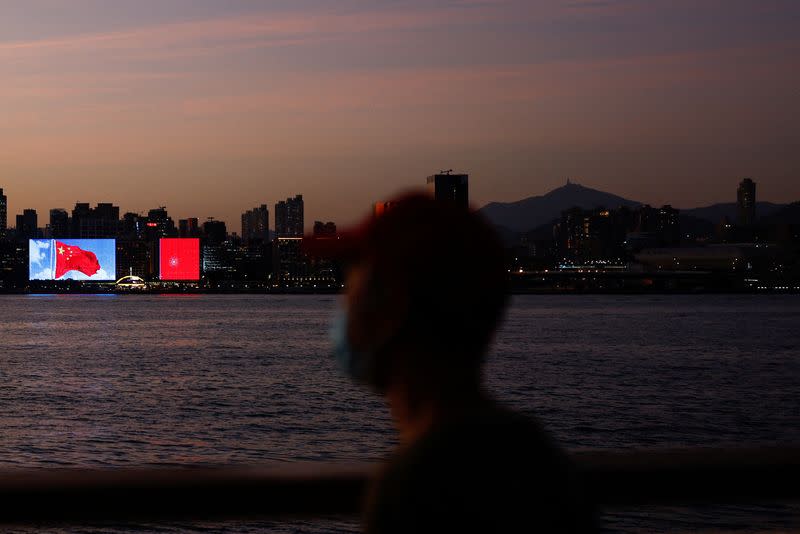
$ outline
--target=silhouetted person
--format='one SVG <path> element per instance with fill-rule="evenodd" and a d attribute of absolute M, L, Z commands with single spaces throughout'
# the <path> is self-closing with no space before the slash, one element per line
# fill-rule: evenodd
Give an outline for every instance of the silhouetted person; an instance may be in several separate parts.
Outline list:
<path fill-rule="evenodd" d="M 333 329 L 336 357 L 349 374 L 386 397 L 401 443 L 371 486 L 364 511 L 365 530 L 369 533 L 456 532 L 594 532 L 593 510 L 582 499 L 580 488 L 567 458 L 538 422 L 509 410 L 492 399 L 482 385 L 482 370 L 487 348 L 506 306 L 507 296 L 503 249 L 491 227 L 478 215 L 460 207 L 422 195 L 408 195 L 391 203 L 392 208 L 336 241 L 315 245 L 322 254 L 343 256 L 348 261 L 345 306 Z"/>

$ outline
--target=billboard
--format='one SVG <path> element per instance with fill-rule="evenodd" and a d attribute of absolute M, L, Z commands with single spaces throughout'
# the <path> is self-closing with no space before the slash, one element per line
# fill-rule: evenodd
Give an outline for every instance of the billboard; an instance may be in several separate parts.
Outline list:
<path fill-rule="evenodd" d="M 162 238 L 159 242 L 160 280 L 191 281 L 200 280 L 200 244 L 198 238 Z"/>
<path fill-rule="evenodd" d="M 112 281 L 116 279 L 116 243 L 114 239 L 31 239 L 29 243 L 29 280 L 77 280 Z"/>

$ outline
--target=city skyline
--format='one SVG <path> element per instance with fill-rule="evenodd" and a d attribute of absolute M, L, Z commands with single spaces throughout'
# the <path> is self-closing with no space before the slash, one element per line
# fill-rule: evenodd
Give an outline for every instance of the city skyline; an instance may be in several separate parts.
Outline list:
<path fill-rule="evenodd" d="M 205 1 L 143 2 L 127 5 L 85 0 L 69 3 L 35 0 L 4 7 L 0 22 L 4 115 L 0 138 L 0 176 L 10 200 L 9 213 L 69 206 L 77 200 L 96 202 L 111 199 L 136 212 L 165 204 L 177 218 L 206 215 L 234 224 L 251 199 L 271 203 L 302 191 L 308 199 L 307 211 L 345 225 L 366 214 L 373 203 L 409 187 L 436 170 L 453 167 L 473 175 L 471 196 L 476 207 L 491 201 L 511 201 L 543 193 L 572 178 L 588 186 L 656 205 L 669 203 L 685 209 L 730 200 L 728 183 L 752 175 L 759 183 L 759 198 L 783 203 L 800 198 L 800 131 L 790 115 L 800 74 L 795 67 L 800 46 L 795 24 L 800 7 L 791 1 L 749 2 L 655 2 L 619 1 L 529 2 L 515 1 L 287 2 Z"/>
<path fill-rule="evenodd" d="M 85 206 L 87 210 L 90 205 L 113 207 L 121 214 L 134 214 L 143 218 L 147 218 L 147 214 L 165 209 L 170 213 L 170 217 L 175 223 L 180 222 L 194 221 L 201 224 L 207 221 L 220 221 L 229 227 L 229 233 L 246 237 L 244 233 L 237 231 L 237 221 L 241 220 L 244 225 L 244 218 L 255 214 L 258 209 L 266 209 L 267 230 L 276 234 L 287 235 L 300 235 L 299 231 L 295 229 L 288 233 L 280 231 L 281 206 L 285 206 L 287 202 L 300 200 L 300 218 L 303 222 L 304 234 L 309 234 L 313 233 L 315 223 L 331 220 L 325 216 L 314 215 L 309 218 L 303 217 L 303 210 L 302 206 L 305 202 L 304 195 L 300 194 L 284 199 L 277 199 L 272 203 L 258 202 L 262 207 L 250 209 L 243 208 L 237 217 L 233 217 L 230 221 L 192 212 L 189 216 L 175 215 L 168 206 L 162 206 L 135 211 L 119 206 L 116 201 L 110 201 L 88 202 L 76 201 L 72 207 Z M 68 216 L 73 210 L 68 207 L 49 208 L 41 210 L 35 208 L 25 208 L 15 215 L 12 209 L 8 208 L 7 220 L 8 228 L 17 230 L 17 226 L 25 214 L 33 210 L 34 214 L 41 221 L 36 228 L 43 229 L 49 225 L 49 219 L 43 216 L 47 214 L 52 218 L 53 212 L 61 212 Z M 358 216 L 351 215 L 343 219 L 351 222 L 364 216 L 375 213 L 375 206 L 383 201 L 377 201 L 366 207 L 361 206 L 354 209 Z M 733 197 L 705 206 L 696 205 L 693 207 L 706 207 L 719 204 L 736 204 L 740 201 L 738 197 L 743 183 L 748 182 L 753 183 L 750 177 L 742 177 L 738 189 L 733 192 Z M 789 204 L 798 200 L 774 201 L 770 199 L 763 199 L 760 192 L 757 203 Z M 8 199 L 8 190 L 3 197 L 3 207 L 14 205 Z M 674 206 L 680 209 L 687 209 L 683 206 L 678 206 L 669 202 L 654 205 Z M 566 184 L 583 185 L 567 179 Z M 651 203 L 634 200 L 642 205 L 649 205 Z M 462 175 L 453 175 L 453 177 L 468 176 L 466 173 Z M 422 190 L 426 189 L 418 185 L 415 189 Z M 427 177 L 429 190 L 431 177 Z M 609 208 L 614 208 L 619 206 L 601 206 Z M 755 202 L 750 207 L 755 211 Z M 17 225 L 13 225 L 14 219 L 18 220 Z M 729 197 L 731 196 L 731 188 L 728 189 Z M 269 206 L 274 209 L 270 214 Z M 0 188 L 1 193 L 4 188 Z"/>

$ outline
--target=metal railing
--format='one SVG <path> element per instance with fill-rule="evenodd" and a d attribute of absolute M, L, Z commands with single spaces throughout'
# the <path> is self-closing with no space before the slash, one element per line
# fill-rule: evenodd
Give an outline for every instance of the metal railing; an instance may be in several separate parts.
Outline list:
<path fill-rule="evenodd" d="M 50 522 L 76 523 L 102 521 L 219 520 L 349 515 L 358 513 L 369 478 L 377 465 L 283 464 L 279 467 L 258 467 L 110 470 L 48 469 L 0 472 L 0 524 L 40 524 Z M 746 502 L 780 500 L 800 500 L 800 448 L 654 450 L 640 451 L 585 451 L 572 453 L 573 461 L 582 475 L 589 497 L 601 507 L 653 504 Z"/>

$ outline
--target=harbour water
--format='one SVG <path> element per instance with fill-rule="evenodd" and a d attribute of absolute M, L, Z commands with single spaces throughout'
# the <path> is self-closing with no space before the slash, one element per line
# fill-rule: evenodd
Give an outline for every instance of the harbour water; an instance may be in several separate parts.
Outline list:
<path fill-rule="evenodd" d="M 312 461 L 343 462 L 381 459 L 395 441 L 386 409 L 379 398 L 353 385 L 339 373 L 329 353 L 327 331 L 336 296 L 193 295 L 60 295 L 0 295 L 0 469 L 160 466 Z M 795 296 L 553 296 L 516 296 L 489 358 L 487 377 L 490 390 L 503 401 L 543 421 L 566 448 L 616 448 L 777 445 L 800 442 L 800 299 Z M 800 507 L 787 503 L 698 509 L 652 508 L 609 512 L 603 519 L 607 529 L 628 532 L 659 530 L 800 528 Z M 308 522 L 207 525 L 138 525 L 138 531 L 315 532 L 356 532 L 357 521 L 317 520 Z M 126 532 L 129 527 L 104 525 L 66 531 Z"/>

